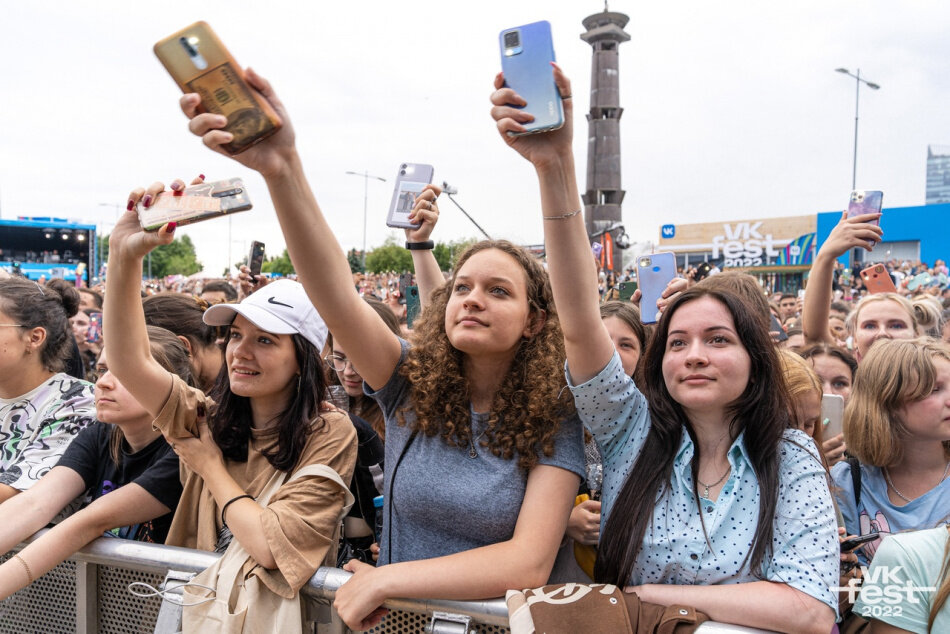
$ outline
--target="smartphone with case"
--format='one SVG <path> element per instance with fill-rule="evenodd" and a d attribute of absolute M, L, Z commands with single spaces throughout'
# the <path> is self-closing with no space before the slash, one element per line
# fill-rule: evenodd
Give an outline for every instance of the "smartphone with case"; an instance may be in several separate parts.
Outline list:
<path fill-rule="evenodd" d="M 880 213 L 882 209 L 883 192 L 878 190 L 856 190 L 851 192 L 847 215 L 848 218 L 866 214 L 876 213 Z M 869 222 L 877 225 L 881 224 L 878 218 Z"/>
<path fill-rule="evenodd" d="M 770 312 L 770 325 L 769 332 L 777 332 L 777 341 L 780 342 L 786 341 L 789 338 L 785 330 L 775 315 Z"/>
<path fill-rule="evenodd" d="M 199 21 L 156 43 L 153 48 L 156 55 L 184 93 L 199 93 L 201 100 L 198 108 L 200 112 L 209 112 L 225 116 L 229 122 L 224 129 L 234 135 L 233 141 L 222 147 L 230 154 L 237 154 L 277 132 L 282 125 L 279 115 L 262 95 L 247 84 L 242 69 L 207 23 Z"/>
<path fill-rule="evenodd" d="M 431 183 L 434 176 L 434 167 L 426 164 L 402 163 L 398 170 L 392 199 L 386 223 L 388 227 L 405 228 L 418 228 L 421 224 L 409 222 L 409 216 L 415 204 L 416 198 L 423 190 L 425 186 Z"/>
<path fill-rule="evenodd" d="M 829 439 L 842 433 L 843 427 L 844 400 L 842 396 L 833 394 L 823 394 L 821 405 L 821 422 L 823 426 L 823 438 Z"/>
<path fill-rule="evenodd" d="M 257 278 L 261 273 L 263 263 L 265 255 L 265 247 L 264 243 L 257 241 L 252 241 L 247 261 L 247 265 L 253 278 Z"/>
<path fill-rule="evenodd" d="M 86 332 L 86 342 L 91 343 L 100 343 L 102 336 L 102 312 L 92 312 L 88 314 L 90 322 Z"/>
<path fill-rule="evenodd" d="M 618 283 L 618 299 L 621 301 L 630 301 L 633 294 L 637 289 L 639 285 L 635 282 L 627 281 Z"/>
<path fill-rule="evenodd" d="M 181 192 L 166 191 L 158 195 L 150 207 L 139 209 L 140 223 L 145 231 L 156 231 L 168 222 L 175 222 L 180 226 L 220 217 L 229 214 L 252 209 L 252 204 L 242 181 L 239 177 L 225 180 L 189 186 Z"/>
<path fill-rule="evenodd" d="M 875 264 L 861 271 L 860 274 L 869 293 L 872 294 L 886 292 L 896 293 L 897 289 L 889 273 L 884 265 L 880 264 Z"/>
<path fill-rule="evenodd" d="M 412 329 L 414 321 L 418 316 L 421 309 L 421 304 L 419 294 L 419 290 L 417 286 L 410 286 L 406 288 L 406 310 L 407 328 Z"/>
<path fill-rule="evenodd" d="M 513 106 L 534 115 L 534 120 L 524 124 L 526 131 L 515 136 L 544 132 L 560 128 L 564 123 L 564 114 L 562 100 L 554 80 L 551 62 L 556 62 L 550 23 L 545 20 L 500 31 L 499 41 L 505 85 L 512 89 L 526 101 L 526 106 Z"/>
<path fill-rule="evenodd" d="M 637 275 L 639 288 L 641 292 L 640 308 L 641 322 L 645 324 L 653 324 L 659 320 L 660 313 L 657 307 L 657 302 L 661 297 L 668 283 L 676 277 L 677 272 L 675 256 L 671 251 L 640 256 L 637 260 Z"/>

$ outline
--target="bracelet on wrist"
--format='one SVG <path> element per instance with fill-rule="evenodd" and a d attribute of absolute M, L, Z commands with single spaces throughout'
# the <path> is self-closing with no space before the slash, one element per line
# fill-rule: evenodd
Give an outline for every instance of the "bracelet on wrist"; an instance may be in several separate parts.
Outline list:
<path fill-rule="evenodd" d="M 581 213 L 583 209 L 582 208 L 575 211 L 560 215 L 550 216 L 543 216 L 543 220 L 561 220 L 568 219 L 577 215 Z"/>
<path fill-rule="evenodd" d="M 223 506 L 221 514 L 222 520 L 222 525 L 227 525 L 226 518 L 226 512 L 231 504 L 243 498 L 254 499 L 252 495 L 246 494 L 242 494 L 231 499 Z"/>
<path fill-rule="evenodd" d="M 409 250 L 433 250 L 435 245 L 434 241 L 430 240 L 426 241 L 416 242 L 411 242 L 407 241 L 405 244 L 405 248 Z"/>

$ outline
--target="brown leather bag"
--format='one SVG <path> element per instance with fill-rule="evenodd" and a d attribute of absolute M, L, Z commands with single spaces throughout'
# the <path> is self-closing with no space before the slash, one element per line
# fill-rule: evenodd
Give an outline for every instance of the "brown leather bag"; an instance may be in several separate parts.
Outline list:
<path fill-rule="evenodd" d="M 520 591 L 511 590 L 506 594 L 511 634 L 533 634 L 540 631 L 549 634 L 584 632 L 590 634 L 689 634 L 710 618 L 692 607 L 675 605 L 667 607 L 641 601 L 635 593 L 625 593 L 615 586 L 607 584 L 589 584 L 567 583 Z"/>

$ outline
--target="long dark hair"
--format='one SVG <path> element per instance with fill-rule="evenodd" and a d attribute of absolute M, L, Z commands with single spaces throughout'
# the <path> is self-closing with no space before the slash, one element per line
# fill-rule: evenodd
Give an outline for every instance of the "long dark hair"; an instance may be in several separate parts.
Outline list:
<path fill-rule="evenodd" d="M 288 473 L 296 466 L 309 435 L 323 428 L 325 421 L 319 416 L 320 404 L 324 397 L 327 385 L 322 362 L 317 349 L 301 335 L 294 333 L 292 337 L 296 359 L 300 370 L 298 389 L 285 410 L 278 416 L 276 441 L 261 453 L 275 469 Z M 226 364 L 221 370 L 209 395 L 218 405 L 209 415 L 209 426 L 212 436 L 226 458 L 245 463 L 253 424 L 249 397 L 239 396 L 231 391 Z"/>
<path fill-rule="evenodd" d="M 24 330 L 30 330 L 39 327 L 46 331 L 46 338 L 39 350 L 42 365 L 49 371 L 58 372 L 62 370 L 69 355 L 69 348 L 72 335 L 68 320 L 78 312 L 80 296 L 75 287 L 61 279 L 52 279 L 44 286 L 24 278 L 12 277 L 0 280 L 0 308 Z"/>
<path fill-rule="evenodd" d="M 594 571 L 596 580 L 621 586 L 628 585 L 658 500 L 668 495 L 674 459 L 685 430 L 693 441 L 694 451 L 691 466 L 694 494 L 699 510 L 698 477 L 700 447 L 690 423 L 681 405 L 672 398 L 664 379 L 662 368 L 671 318 L 685 304 L 703 297 L 710 297 L 722 303 L 731 314 L 738 335 L 750 358 L 749 380 L 743 393 L 728 409 L 730 435 L 734 439 L 744 430 L 744 440 L 759 486 L 759 510 L 756 532 L 745 560 L 754 574 L 759 575 L 772 541 L 772 527 L 779 490 L 779 443 L 789 422 L 790 403 L 776 350 L 761 316 L 736 294 L 725 289 L 703 288 L 697 286 L 685 292 L 673 301 L 663 314 L 645 356 L 641 389 L 648 402 L 652 422 L 644 445 L 615 502 L 604 528 Z"/>

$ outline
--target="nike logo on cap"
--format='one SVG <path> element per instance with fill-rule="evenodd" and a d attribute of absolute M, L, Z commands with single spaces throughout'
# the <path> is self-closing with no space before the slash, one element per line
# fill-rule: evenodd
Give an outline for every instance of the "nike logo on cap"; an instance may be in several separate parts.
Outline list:
<path fill-rule="evenodd" d="M 287 307 L 293 309 L 294 307 L 285 303 L 278 301 L 272 295 L 267 301 L 271 304 L 279 305 Z"/>

